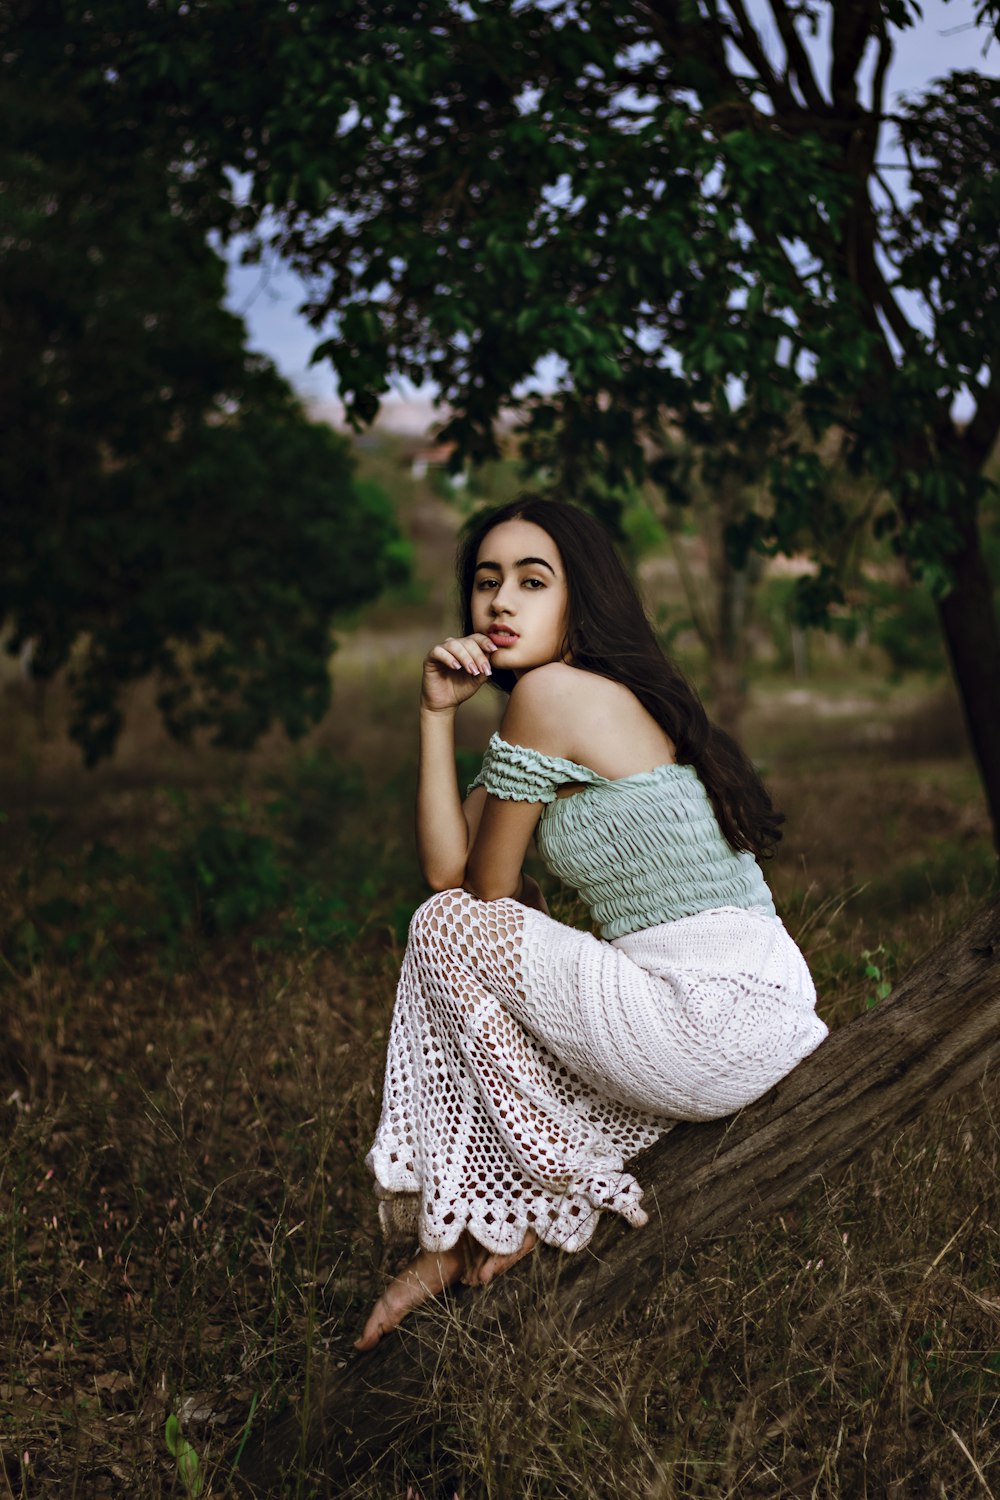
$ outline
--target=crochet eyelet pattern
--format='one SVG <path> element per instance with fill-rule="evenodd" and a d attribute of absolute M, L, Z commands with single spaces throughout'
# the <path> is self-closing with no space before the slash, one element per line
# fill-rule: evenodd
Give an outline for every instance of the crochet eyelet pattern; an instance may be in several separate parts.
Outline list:
<path fill-rule="evenodd" d="M 454 889 L 435 895 L 418 909 L 411 923 L 389 1039 L 382 1117 L 368 1163 L 376 1178 L 386 1230 L 413 1235 L 429 1250 L 447 1250 L 466 1229 L 488 1250 L 505 1254 L 520 1248 L 529 1227 L 545 1242 L 575 1252 L 587 1245 L 601 1211 L 614 1211 L 636 1226 L 646 1222 L 640 1186 L 623 1165 L 679 1119 L 711 1119 L 731 1113 L 765 1092 L 823 1040 L 827 1029 L 814 1012 L 815 992 L 804 960 L 777 918 L 762 910 L 714 909 L 605 942 L 508 899 L 485 903 Z"/>

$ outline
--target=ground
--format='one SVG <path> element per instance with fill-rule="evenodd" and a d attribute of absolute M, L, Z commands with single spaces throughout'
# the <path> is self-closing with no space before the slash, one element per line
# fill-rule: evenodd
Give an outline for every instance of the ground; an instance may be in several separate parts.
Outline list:
<path fill-rule="evenodd" d="M 302 1407 L 312 1355 L 347 1353 L 383 1274 L 364 1155 L 377 1116 L 381 1061 L 406 919 L 422 893 L 410 843 L 414 681 L 428 620 L 369 623 L 338 656 L 336 710 L 302 747 L 271 741 L 246 760 L 164 741 L 139 688 L 119 759 L 85 774 L 59 736 L 60 693 L 47 706 L 50 739 L 41 734 L 33 691 L 11 672 L 1 688 L 9 733 L 0 760 L 3 1009 L 0 1177 L 4 1282 L 0 1423 L 6 1494 L 95 1497 L 226 1494 L 242 1439 L 265 1419 Z M 807 1195 L 789 1214 L 696 1254 L 650 1298 L 642 1336 L 546 1345 L 478 1363 L 475 1348 L 444 1385 L 435 1444 L 392 1453 L 351 1494 L 560 1497 L 985 1496 L 1000 1489 L 998 1150 L 996 1095 L 979 1093 L 930 1110 L 922 1123 Z M 787 836 L 769 872 L 783 916 L 814 966 L 825 1019 L 840 1025 L 878 1001 L 917 955 L 959 924 L 989 892 L 994 869 L 985 811 L 951 696 L 920 678 L 893 685 L 875 668 L 836 661 L 804 683 L 764 673 L 754 687 L 744 735 L 788 817 Z M 471 765 L 498 708 L 483 692 L 465 718 L 461 742 Z M 322 1493 L 291 1460 L 287 1494 Z M 583 920 L 569 894 L 549 888 L 557 916 Z"/>

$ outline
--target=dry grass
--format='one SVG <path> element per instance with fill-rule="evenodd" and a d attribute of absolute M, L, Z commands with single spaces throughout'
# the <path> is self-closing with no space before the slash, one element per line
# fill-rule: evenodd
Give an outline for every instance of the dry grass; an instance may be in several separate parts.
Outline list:
<path fill-rule="evenodd" d="M 10 964 L 3 977 L 2 1095 L 5 1129 L 0 1156 L 4 1297 L 0 1349 L 0 1496 L 182 1496 L 186 1485 L 163 1435 L 168 1414 L 179 1416 L 206 1494 L 226 1495 L 243 1434 L 282 1411 L 303 1408 L 316 1355 L 342 1356 L 381 1275 L 371 1194 L 362 1162 L 378 1113 L 377 1091 L 405 913 L 419 890 L 408 844 L 412 754 L 408 681 L 357 657 L 341 667 L 337 715 L 302 754 L 273 743 L 245 766 L 219 756 L 181 757 L 141 725 L 121 765 L 84 783 L 56 744 L 49 755 L 19 718 L 19 759 L 6 764 L 0 802 L 9 815 L 2 895 L 11 924 L 97 838 L 137 851 L 169 844 L 222 799 L 241 794 L 253 820 L 280 788 L 308 800 L 296 836 L 356 912 L 339 942 L 253 946 L 254 926 L 222 938 L 202 935 L 166 965 L 153 946 L 119 944 L 117 965 L 103 974 L 92 950 Z M 445 1302 L 423 1323 L 424 1338 L 449 1328 L 454 1357 L 435 1394 L 431 1429 L 388 1454 L 348 1492 L 363 1497 L 437 1497 L 689 1498 L 1000 1497 L 1000 1145 L 996 1094 L 954 1098 L 850 1171 L 816 1188 L 779 1220 L 699 1251 L 661 1285 L 628 1325 L 568 1342 L 542 1310 L 523 1338 L 482 1343 L 462 1334 Z M 873 999 L 872 967 L 889 980 L 978 904 L 992 878 L 986 821 L 973 774 L 953 746 L 913 752 L 912 708 L 872 707 L 864 688 L 860 707 L 831 716 L 804 702 L 767 703 L 747 729 L 791 818 L 787 847 L 771 872 L 780 903 L 818 973 L 825 1017 L 844 1023 Z M 363 746 L 367 794 L 323 806 L 330 783 L 305 780 L 303 768 Z M 291 1454 L 284 1493 L 302 1497 L 331 1491 Z M 30 821 L 41 812 L 53 819 L 43 871 Z M 871 737 L 874 722 L 888 724 L 896 738 Z M 184 805 L 164 792 L 185 785 Z"/>

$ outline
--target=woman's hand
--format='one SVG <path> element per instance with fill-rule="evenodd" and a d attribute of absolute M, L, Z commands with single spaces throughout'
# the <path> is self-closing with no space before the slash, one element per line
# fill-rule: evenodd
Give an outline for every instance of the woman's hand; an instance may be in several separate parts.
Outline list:
<path fill-rule="evenodd" d="M 489 657 L 498 648 L 489 637 L 479 632 L 460 638 L 447 638 L 444 643 L 433 646 L 424 659 L 421 698 L 421 706 L 433 712 L 453 710 L 477 692 L 491 674 Z"/>

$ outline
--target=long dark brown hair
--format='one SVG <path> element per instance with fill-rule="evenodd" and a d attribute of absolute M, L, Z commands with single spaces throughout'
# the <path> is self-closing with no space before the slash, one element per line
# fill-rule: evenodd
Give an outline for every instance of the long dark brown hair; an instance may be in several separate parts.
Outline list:
<path fill-rule="evenodd" d="M 566 573 L 568 596 L 567 654 L 575 667 L 618 681 L 631 690 L 673 741 L 678 763 L 693 765 L 707 791 L 721 829 L 734 850 L 768 856 L 781 837 L 782 814 L 775 811 L 767 791 L 747 755 L 730 735 L 711 723 L 697 693 L 661 649 L 632 580 L 604 527 L 593 516 L 573 505 L 526 494 L 500 508 L 475 515 L 467 527 L 457 559 L 464 634 L 472 633 L 471 603 L 476 560 L 484 537 L 494 526 L 518 518 L 541 526 L 558 547 Z M 513 672 L 495 668 L 490 681 L 509 694 L 516 682 Z"/>

